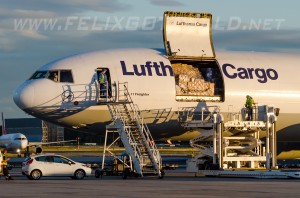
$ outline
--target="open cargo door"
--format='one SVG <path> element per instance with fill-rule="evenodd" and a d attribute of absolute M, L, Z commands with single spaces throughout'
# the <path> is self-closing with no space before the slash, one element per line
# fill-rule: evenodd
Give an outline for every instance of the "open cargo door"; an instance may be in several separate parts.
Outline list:
<path fill-rule="evenodd" d="M 212 40 L 212 15 L 208 13 L 181 12 L 180 12 L 166 11 L 164 14 L 164 43 L 167 54 L 170 60 L 197 59 L 215 59 L 215 53 Z"/>
<path fill-rule="evenodd" d="M 220 102 L 224 101 L 225 92 L 224 83 L 219 65 L 215 57 L 215 53 L 212 40 L 212 15 L 208 13 L 180 12 L 168 11 L 164 13 L 164 44 L 167 55 L 171 63 L 175 78 L 176 88 L 176 101 L 194 102 L 196 101 L 201 102 Z"/>

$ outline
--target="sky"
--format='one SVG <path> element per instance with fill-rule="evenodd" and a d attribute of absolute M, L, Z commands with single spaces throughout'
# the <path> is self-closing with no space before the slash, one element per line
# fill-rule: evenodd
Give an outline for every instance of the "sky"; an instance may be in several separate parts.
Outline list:
<path fill-rule="evenodd" d="M 162 18 L 164 11 L 188 11 L 213 13 L 213 40 L 216 51 L 228 50 L 239 51 L 259 51 L 293 53 L 300 53 L 300 26 L 298 21 L 300 1 L 292 0 L 287 2 L 278 0 L 268 1 L 254 0 L 250 1 L 232 0 L 221 1 L 217 0 L 181 0 L 68 0 L 0 0 L 0 111 L 4 112 L 5 118 L 15 118 L 30 117 L 18 108 L 13 101 L 13 95 L 16 88 L 33 74 L 40 66 L 57 59 L 71 55 L 89 51 L 122 48 L 142 47 L 149 48 L 163 48 L 162 25 Z"/>

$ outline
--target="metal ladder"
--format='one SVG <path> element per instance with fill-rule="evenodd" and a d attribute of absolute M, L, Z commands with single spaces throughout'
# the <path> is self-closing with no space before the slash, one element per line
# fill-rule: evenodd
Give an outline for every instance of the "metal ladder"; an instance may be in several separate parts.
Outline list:
<path fill-rule="evenodd" d="M 162 160 L 159 152 L 154 142 L 150 132 L 147 126 L 142 117 L 137 105 L 133 104 L 130 94 L 128 90 L 128 83 L 118 83 L 116 89 L 118 90 L 116 96 L 112 97 L 111 101 L 107 103 L 108 108 L 114 122 L 114 124 L 118 129 L 119 135 L 128 155 L 130 156 L 134 165 L 134 171 L 142 177 L 143 177 L 145 173 L 157 174 L 161 178 L 163 177 L 162 170 Z"/>

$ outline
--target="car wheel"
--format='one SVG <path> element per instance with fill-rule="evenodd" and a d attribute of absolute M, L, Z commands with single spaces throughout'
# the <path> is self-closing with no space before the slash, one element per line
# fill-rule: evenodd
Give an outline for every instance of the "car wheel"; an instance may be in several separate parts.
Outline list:
<path fill-rule="evenodd" d="M 165 174 L 165 173 L 162 169 L 161 172 L 158 178 L 161 179 L 163 179 Z"/>
<path fill-rule="evenodd" d="M 95 172 L 95 176 L 96 178 L 100 178 L 101 176 L 101 179 L 103 175 L 103 171 L 97 170 Z"/>
<path fill-rule="evenodd" d="M 82 170 L 77 170 L 74 175 L 75 175 L 75 178 L 78 179 L 83 179 L 85 176 L 85 172 Z"/>
<path fill-rule="evenodd" d="M 123 171 L 122 177 L 123 179 L 127 179 L 128 174 L 127 173 L 126 171 Z"/>
<path fill-rule="evenodd" d="M 40 170 L 33 170 L 30 175 L 30 177 L 34 180 L 39 180 L 41 178 L 42 174 Z"/>

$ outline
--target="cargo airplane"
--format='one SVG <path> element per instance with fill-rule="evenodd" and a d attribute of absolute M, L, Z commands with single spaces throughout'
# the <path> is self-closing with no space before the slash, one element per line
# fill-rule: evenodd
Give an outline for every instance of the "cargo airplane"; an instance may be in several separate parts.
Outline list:
<path fill-rule="evenodd" d="M 192 107 L 199 110 L 213 106 L 218 106 L 221 113 L 227 114 L 232 111 L 239 111 L 245 105 L 246 95 L 251 95 L 257 103 L 271 105 L 281 110 L 277 124 L 278 139 L 283 141 L 285 137 L 292 139 L 300 138 L 300 121 L 299 117 L 300 109 L 300 91 L 298 74 L 300 61 L 300 54 L 255 52 L 227 52 L 223 51 L 215 52 L 213 45 L 211 33 L 211 15 L 198 13 L 182 14 L 176 14 L 167 11 L 164 15 L 164 28 L 163 32 L 165 49 L 119 49 L 89 52 L 75 55 L 53 61 L 41 67 L 27 80 L 17 88 L 13 97 L 17 106 L 27 113 L 41 119 L 67 127 L 104 134 L 105 126 L 111 122 L 111 117 L 106 104 L 99 96 L 99 85 L 98 78 L 100 70 L 107 69 L 108 90 L 113 90 L 118 82 L 127 82 L 129 91 L 132 99 L 139 107 L 154 139 L 188 140 L 197 136 L 200 132 L 184 129 L 178 121 L 178 110 L 187 107 Z M 58 78 L 54 78 L 54 74 L 58 74 Z"/>

